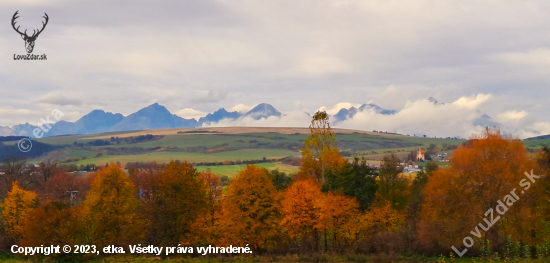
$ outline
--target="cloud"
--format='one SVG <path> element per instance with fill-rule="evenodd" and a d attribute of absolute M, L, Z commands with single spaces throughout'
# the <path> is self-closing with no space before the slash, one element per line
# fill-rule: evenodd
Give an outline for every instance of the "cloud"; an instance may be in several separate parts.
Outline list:
<path fill-rule="evenodd" d="M 194 118 L 198 120 L 198 119 L 207 115 L 208 113 L 197 110 L 190 108 L 186 108 L 174 113 L 177 115 L 183 118 Z"/>
<path fill-rule="evenodd" d="M 457 100 L 453 102 L 453 104 L 461 108 L 474 109 L 478 107 L 492 98 L 492 94 L 477 94 L 477 95 L 469 97 L 462 97 Z"/>
<path fill-rule="evenodd" d="M 229 110 L 231 111 L 235 111 L 243 113 L 250 111 L 254 106 L 252 106 L 246 105 L 241 103 L 234 106 Z"/>
<path fill-rule="evenodd" d="M 81 106 L 83 103 L 83 101 L 77 97 L 79 96 L 75 94 L 70 95 L 66 92 L 60 91 L 53 91 L 45 94 L 41 96 L 37 99 L 35 101 L 36 103 L 49 105 L 60 106 L 70 106 L 68 105 L 77 106 Z"/>
<path fill-rule="evenodd" d="M 366 130 L 374 130 L 421 136 L 426 135 L 430 137 L 455 137 L 468 138 L 473 134 L 480 133 L 485 128 L 483 123 L 487 122 L 502 121 L 500 128 L 506 132 L 510 132 L 522 138 L 540 135 L 545 133 L 550 133 L 550 123 L 544 122 L 534 122 L 525 119 L 527 112 L 523 111 L 511 110 L 501 114 L 494 120 L 488 119 L 483 122 L 479 121 L 483 116 L 482 106 L 493 98 L 492 94 L 477 94 L 469 97 L 461 97 L 450 103 L 435 105 L 426 99 L 409 101 L 393 115 L 378 114 L 371 110 L 361 111 L 349 119 L 333 123 L 333 127 Z M 211 123 L 207 126 L 251 126 L 284 127 L 307 127 L 311 117 L 304 112 L 294 111 L 278 117 L 273 116 L 258 120 L 246 117 L 234 120 L 224 119 L 217 123 Z M 338 103 L 329 110 L 331 115 L 337 113 L 338 109 L 357 106 L 351 103 Z M 518 121 L 522 121 L 521 125 L 516 125 Z"/>
<path fill-rule="evenodd" d="M 335 106 L 330 109 L 328 109 L 324 106 L 323 106 L 317 110 L 324 111 L 326 111 L 328 114 L 333 115 L 337 114 L 341 109 L 346 108 L 344 109 L 349 109 L 352 107 L 353 107 L 357 108 L 361 106 L 361 104 L 357 104 L 345 102 L 340 102 L 342 103 L 337 103 Z"/>
<path fill-rule="evenodd" d="M 299 111 L 294 111 L 287 113 L 280 117 L 275 116 L 271 116 L 267 118 L 263 118 L 259 120 L 256 120 L 252 117 L 248 116 L 237 119 L 224 119 L 216 123 L 211 123 L 203 124 L 203 126 L 208 127 L 215 127 L 238 126 L 245 126 L 268 127 L 302 127 L 307 124 L 311 121 L 311 117 L 307 113 Z"/>
<path fill-rule="evenodd" d="M 519 111 L 515 110 L 511 110 L 500 114 L 497 116 L 497 120 L 501 122 L 516 121 L 521 119 L 528 115 L 528 113 L 524 110 Z"/>
<path fill-rule="evenodd" d="M 454 101 L 456 108 L 469 112 L 474 108 L 493 117 L 510 110 L 528 111 L 528 115 L 509 125 L 522 129 L 526 123 L 549 122 L 548 112 L 550 52 L 550 6 L 546 0 L 508 1 L 497 4 L 493 1 L 451 0 L 437 2 L 425 0 L 396 1 L 363 1 L 269 0 L 265 1 L 169 0 L 161 2 L 136 0 L 131 7 L 123 0 L 71 1 L 54 0 L 22 1 L 0 1 L 0 16 L 9 19 L 15 10 L 20 10 L 22 27 L 31 28 L 41 24 L 43 12 L 48 12 L 51 20 L 36 42 L 35 54 L 48 54 L 48 60 L 43 63 L 0 63 L 0 105 L 39 112 L 46 107 L 63 107 L 65 111 L 85 113 L 97 108 L 127 114 L 134 112 L 142 105 L 159 102 L 171 109 L 192 108 L 210 112 L 221 107 L 243 103 L 247 105 L 266 101 L 288 112 L 297 110 L 313 112 L 322 105 L 335 105 L 342 102 L 365 103 L 373 101 L 385 108 L 409 111 L 412 103 L 431 96 L 442 102 Z M 25 51 L 22 39 L 8 26 L 0 29 L 0 57 L 8 58 Z M 26 116 L 13 117 L 4 121 L 10 125 L 28 121 Z M 478 97 L 458 98 L 472 94 L 483 94 Z M 442 120 L 441 126 L 449 125 L 448 120 Z"/>

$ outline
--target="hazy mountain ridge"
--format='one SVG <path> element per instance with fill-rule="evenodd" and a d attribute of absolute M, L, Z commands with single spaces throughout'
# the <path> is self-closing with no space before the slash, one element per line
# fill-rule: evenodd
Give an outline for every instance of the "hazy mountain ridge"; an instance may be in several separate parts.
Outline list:
<path fill-rule="evenodd" d="M 102 110 L 96 109 L 85 115 L 75 122 L 69 122 L 61 120 L 56 123 L 42 126 L 48 132 L 44 132 L 44 137 L 74 134 L 92 134 L 105 132 L 155 129 L 170 128 L 183 128 L 200 127 L 204 123 L 213 122 L 217 122 L 224 119 L 237 119 L 243 117 L 250 117 L 256 119 L 267 118 L 271 116 L 281 117 L 282 113 L 275 109 L 272 105 L 265 103 L 261 103 L 249 111 L 243 114 L 235 111 L 229 112 L 222 108 L 199 119 L 186 119 L 171 113 L 168 109 L 157 103 L 155 103 L 125 117 L 119 113 L 106 112 Z M 6 126 L 0 127 L 0 136 L 33 136 L 33 132 L 38 126 L 27 123 L 15 125 L 11 128 Z"/>
<path fill-rule="evenodd" d="M 169 128 L 185 128 L 200 127 L 204 124 L 216 123 L 226 119 L 233 120 L 237 120 L 245 118 L 251 118 L 254 120 L 258 120 L 271 117 L 277 117 L 282 118 L 286 116 L 271 105 L 266 103 L 262 103 L 257 105 L 246 113 L 237 111 L 229 112 L 225 108 L 221 108 L 198 119 L 186 119 L 171 113 L 168 109 L 158 103 L 154 103 L 131 114 L 126 117 L 119 113 L 106 112 L 99 109 L 94 110 L 85 115 L 75 122 L 60 121 L 47 127 L 47 125 L 43 125 L 44 133 L 45 137 L 52 136 L 76 134 L 91 134 L 116 131 L 124 131 L 158 129 Z M 331 120 L 335 125 L 354 118 L 354 116 L 361 112 L 371 112 L 382 115 L 395 115 L 399 111 L 393 110 L 385 109 L 375 104 L 369 103 L 358 107 L 342 108 L 335 114 L 331 116 Z M 0 136 L 32 136 L 34 131 L 38 126 L 27 123 L 15 125 L 11 128 L 6 126 L 0 128 Z M 480 126 L 499 126 L 492 118 L 485 114 L 480 113 L 478 118 L 474 121 L 473 125 Z M 426 99 L 436 106 L 445 105 L 431 97 Z"/>
<path fill-rule="evenodd" d="M 359 112 L 368 111 L 373 111 L 377 114 L 388 115 L 392 115 L 396 113 L 396 111 L 394 110 L 390 110 L 382 108 L 379 106 L 375 104 L 370 103 L 368 104 L 363 104 L 357 108 L 356 108 L 352 106 L 352 107 L 348 109 L 344 108 L 340 109 L 338 113 L 333 116 L 334 117 L 334 121 L 337 122 L 346 120 L 351 119 Z"/>

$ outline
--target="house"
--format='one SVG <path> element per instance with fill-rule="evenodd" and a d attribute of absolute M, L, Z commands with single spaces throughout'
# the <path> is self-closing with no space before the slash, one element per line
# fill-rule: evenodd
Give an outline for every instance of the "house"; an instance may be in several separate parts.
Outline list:
<path fill-rule="evenodd" d="M 418 166 L 418 165 L 409 165 L 405 167 L 404 166 L 403 172 L 406 173 L 413 173 L 422 171 Z"/>

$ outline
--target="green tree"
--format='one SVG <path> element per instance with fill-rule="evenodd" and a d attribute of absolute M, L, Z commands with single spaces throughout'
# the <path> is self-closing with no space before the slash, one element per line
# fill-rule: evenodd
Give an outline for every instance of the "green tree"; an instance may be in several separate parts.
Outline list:
<path fill-rule="evenodd" d="M 285 190 L 292 182 L 292 178 L 285 173 L 278 170 L 274 170 L 270 171 L 266 170 L 267 176 L 269 177 L 273 184 L 277 189 L 279 191 Z"/>
<path fill-rule="evenodd" d="M 355 158 L 354 163 L 347 163 L 341 168 L 334 171 L 332 170 L 328 170 L 325 177 L 326 177 L 327 181 L 322 188 L 324 192 L 332 191 L 335 192 L 340 192 L 347 196 L 356 198 L 361 210 L 364 211 L 369 208 L 374 199 L 378 186 L 376 182 L 376 178 L 378 175 L 377 171 L 373 168 L 368 166 L 364 158 L 360 163 L 358 158 Z"/>
<path fill-rule="evenodd" d="M 376 197 L 378 201 L 388 201 L 394 209 L 400 210 L 405 208 L 410 195 L 410 181 L 402 175 L 403 168 L 400 164 L 399 159 L 393 154 L 384 156 L 381 165 L 378 183 L 378 189 L 376 193 Z"/>

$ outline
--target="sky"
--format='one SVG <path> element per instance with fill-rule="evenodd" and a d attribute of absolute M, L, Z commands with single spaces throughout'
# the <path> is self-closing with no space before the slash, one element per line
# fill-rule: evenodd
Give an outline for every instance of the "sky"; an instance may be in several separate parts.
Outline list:
<path fill-rule="evenodd" d="M 550 2 L 542 0 L 445 0 L 371 0 L 353 1 L 301 0 L 213 0 L 121 1 L 2 0 L 0 6 L 0 71 L 0 127 L 28 122 L 34 124 L 55 109 L 65 112 L 64 120 L 74 121 L 96 108 L 127 115 L 156 102 L 183 117 L 197 118 L 221 108 L 244 111 L 262 102 L 271 104 L 286 115 L 280 118 L 254 122 L 250 120 L 228 121 L 212 125 L 308 126 L 309 122 L 303 113 L 324 109 L 335 111 L 343 107 L 372 103 L 398 112 L 394 115 L 384 116 L 366 112 L 338 125 L 344 128 L 393 131 L 403 133 L 426 133 L 432 136 L 468 136 L 482 128 L 473 124 L 477 116 L 484 113 L 502 125 L 502 129 L 522 138 L 550 133 L 549 99 L 550 91 Z M 49 15 L 49 23 L 37 39 L 33 54 L 47 54 L 47 61 L 15 61 L 12 56 L 26 54 L 24 42 L 11 26 L 11 18 L 19 10 L 17 25 L 29 30 L 41 28 L 44 11 Z M 435 106 L 425 101 L 430 96 L 446 104 Z"/>

